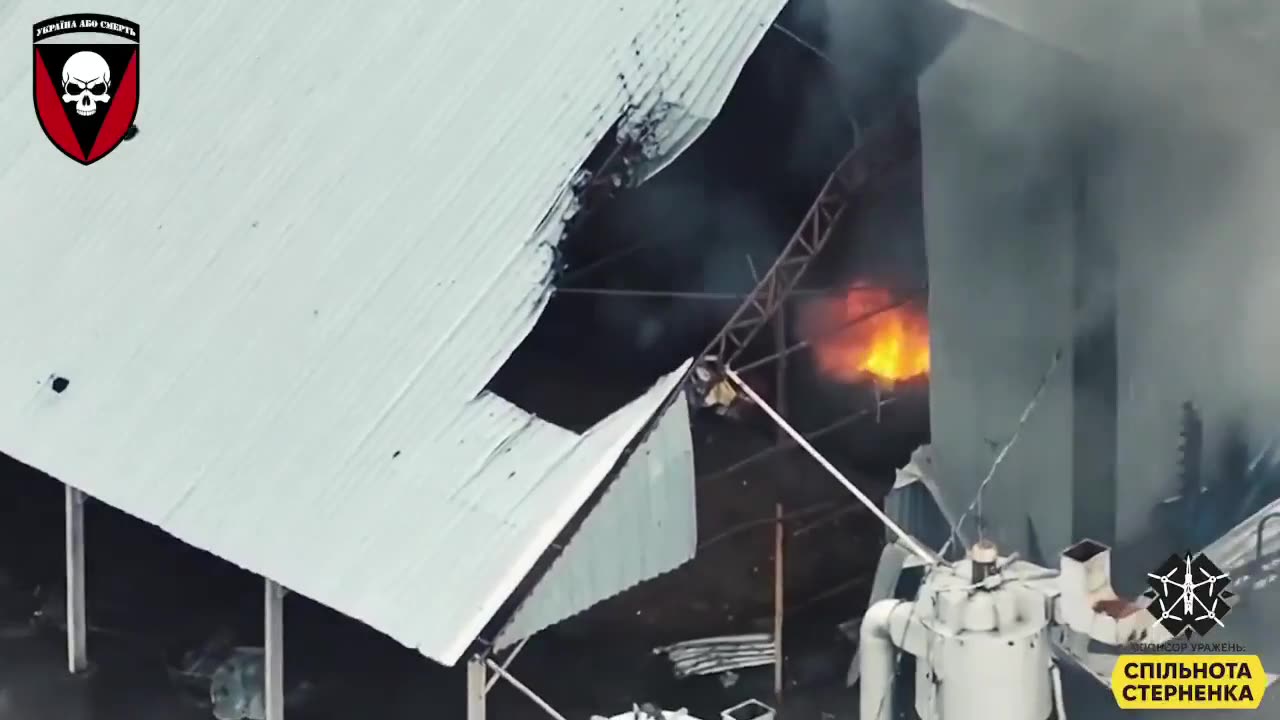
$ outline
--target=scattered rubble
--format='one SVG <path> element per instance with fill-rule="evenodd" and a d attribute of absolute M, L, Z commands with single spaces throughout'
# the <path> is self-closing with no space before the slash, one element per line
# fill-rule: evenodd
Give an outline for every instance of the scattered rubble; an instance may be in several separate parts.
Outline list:
<path fill-rule="evenodd" d="M 690 640 L 654 649 L 654 653 L 666 655 L 673 665 L 673 671 L 678 679 L 696 675 L 714 675 L 733 670 L 769 665 L 774 662 L 775 652 L 773 637 L 765 633 L 712 637 Z"/>

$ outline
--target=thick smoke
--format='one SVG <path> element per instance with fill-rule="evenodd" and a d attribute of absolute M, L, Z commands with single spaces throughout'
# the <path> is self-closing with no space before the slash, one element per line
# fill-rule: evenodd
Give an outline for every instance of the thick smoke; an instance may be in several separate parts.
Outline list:
<path fill-rule="evenodd" d="M 962 233 L 976 238 L 989 227 L 988 257 L 967 259 L 982 278 L 1008 286 L 975 288 L 978 294 L 1033 292 L 1052 296 L 1054 283 L 1073 284 L 1081 307 L 1064 327 L 1047 313 L 1036 323 L 1023 319 L 1019 333 L 1086 336 L 1114 318 L 1118 348 L 1117 379 L 1121 529 L 1142 524 L 1155 501 L 1171 493 L 1177 450 L 1178 406 L 1188 399 L 1202 408 L 1209 447 L 1223 444 L 1229 427 L 1242 423 L 1253 448 L 1280 432 L 1280 277 L 1280 207 L 1273 197 L 1280 178 L 1277 83 L 1257 68 L 1277 68 L 1280 43 L 1253 44 L 1248 52 L 1270 55 L 1240 56 L 1244 43 L 1219 16 L 1211 23 L 1178 3 L 1046 2 L 1014 19 L 1021 32 L 978 17 L 971 18 L 925 82 L 931 97 L 935 139 L 926 139 L 925 171 L 928 176 L 931 156 L 953 163 L 963 151 L 976 191 L 926 185 L 926 207 L 980 198 L 991 206 L 968 214 Z M 963 130 L 950 137 L 982 145 L 982 151 L 958 150 L 935 128 L 946 121 Z M 1060 274 L 1016 263 L 1041 263 L 1058 253 L 1066 260 Z M 1077 394 L 1066 400 L 1082 408 L 1097 399 Z M 1021 259 L 995 273 L 991 264 L 1015 256 Z M 1023 308 L 1004 310 L 1014 327 Z M 1057 242 L 1074 244 L 1070 252 L 1054 249 Z M 1097 275 L 1065 280 L 1073 271 Z M 972 3 L 999 8 L 1005 3 Z"/>
<path fill-rule="evenodd" d="M 644 275 L 639 282 L 643 288 L 664 288 L 676 291 L 744 295 L 754 287 L 753 266 L 761 273 L 773 262 L 780 225 L 772 221 L 742 193 L 725 191 L 690 182 L 657 180 L 620 199 L 611 226 L 615 237 L 625 237 L 628 244 L 643 246 L 645 251 L 619 263 Z M 623 328 L 622 334 L 633 352 L 654 352 L 663 346 L 677 346 L 683 353 L 691 338 L 699 338 L 715 328 L 738 302 L 732 299 L 662 298 L 621 296 L 601 298 L 596 306 L 599 320 L 609 327 Z"/>
<path fill-rule="evenodd" d="M 931 25 L 920 0 L 793 0 L 761 41 L 720 114 L 694 146 L 661 173 L 617 200 L 595 245 L 623 248 L 640 244 L 644 250 L 611 267 L 610 272 L 622 268 L 628 286 L 742 295 L 756 286 L 751 267 L 761 274 L 770 266 L 841 157 L 848 151 L 858 131 L 890 111 L 896 98 L 912 89 L 925 60 L 920 51 Z M 619 335 L 632 350 L 645 352 L 678 347 L 683 353 L 721 325 L 738 302 L 620 297 L 600 300 L 596 319 Z M 882 232 L 884 245 L 899 248 L 897 227 Z M 599 285 L 607 274 L 594 273 L 584 285 Z"/>
<path fill-rule="evenodd" d="M 780 32 L 792 34 L 796 43 L 807 45 L 826 67 L 820 81 L 812 84 L 803 102 L 807 107 L 801 126 L 793 137 L 792 155 L 798 168 L 825 163 L 829 169 L 833 160 L 843 154 L 854 137 L 891 109 L 898 98 L 913 91 L 919 72 L 937 55 L 955 27 L 958 13 L 944 3 L 933 0 L 793 0 L 779 19 Z M 816 138 L 828 138 L 838 133 L 844 146 L 835 147 L 814 142 Z"/>

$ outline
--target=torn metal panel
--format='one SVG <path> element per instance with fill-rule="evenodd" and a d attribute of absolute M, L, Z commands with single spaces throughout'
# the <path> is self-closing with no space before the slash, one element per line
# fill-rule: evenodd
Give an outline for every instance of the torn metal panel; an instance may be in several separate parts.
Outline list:
<path fill-rule="evenodd" d="M 697 675 L 712 675 L 740 669 L 770 665 L 775 662 L 775 644 L 772 636 L 765 633 L 709 637 L 685 641 L 655 649 L 653 653 L 664 655 L 671 661 L 675 677 L 682 678 Z"/>
<path fill-rule="evenodd" d="M 619 5 L 577 0 L 552 5 L 449 1 L 384 8 L 379 14 L 349 4 L 280 2 L 265 15 L 247 0 L 223 0 L 199 12 L 144 0 L 121 0 L 111 11 L 140 23 L 151 39 L 138 136 L 90 172 L 58 155 L 38 131 L 24 102 L 0 105 L 3 126 L 32 129 L 0 137 L 0 211 L 7 229 L 0 256 L 0 450 L 191 543 L 368 624 L 442 663 L 453 664 L 593 487 L 603 478 L 674 379 L 581 437 L 535 418 L 482 389 L 535 323 L 548 297 L 551 267 L 575 173 L 619 117 L 645 117 L 665 103 L 711 118 L 782 0 L 644 0 Z M 0 67 L 0 86 L 13 98 L 29 91 L 28 68 L 11 62 Z M 29 0 L 5 9 L 9 17 L 37 19 L 48 13 Z M 679 119 L 656 129 L 659 138 L 693 136 Z M 72 381 L 61 394 L 47 387 L 54 374 Z M 377 49 L 335 59 L 334 47 Z M 201 113 L 190 112 L 191 88 L 199 88 Z M 659 154 L 677 152 L 684 140 L 659 147 Z"/>
<path fill-rule="evenodd" d="M 656 94 L 655 100 L 641 112 L 631 115 L 620 128 L 620 135 L 644 138 L 644 162 L 637 169 L 636 182 L 643 182 L 666 167 L 698 138 L 720 112 L 746 58 L 734 48 L 755 48 L 785 4 L 776 0 L 735 3 L 720 0 L 716 2 L 674 2 L 667 5 L 653 25 L 654 32 L 667 36 L 667 42 L 675 44 L 692 41 L 712 43 L 715 48 L 708 54 L 712 61 L 704 65 L 688 64 L 670 67 L 671 73 L 659 86 L 666 90 Z M 707 27 L 718 27 L 718 34 L 711 38 L 695 38 Z M 643 58 L 637 58 L 637 70 L 644 64 Z"/>
<path fill-rule="evenodd" d="M 933 453 L 930 445 L 923 445 L 913 452 L 908 463 L 897 471 L 894 484 L 885 498 L 885 513 L 908 533 L 935 551 L 939 551 L 957 526 L 960 515 L 947 507 L 939 490 L 934 475 Z M 969 535 L 960 527 L 961 542 L 952 544 L 961 549 L 971 546 Z M 886 529 L 886 539 L 892 543 L 896 538 Z"/>
<path fill-rule="evenodd" d="M 719 416 L 739 419 L 745 406 L 751 405 L 750 399 L 740 394 L 732 383 L 715 367 L 719 360 L 715 355 L 709 355 L 703 357 L 691 375 L 689 402 L 699 409 L 711 409 Z"/>
<path fill-rule="evenodd" d="M 511 645 L 652 577 L 670 571 L 693 558 L 697 545 L 693 450 L 687 402 L 673 402 L 650 434 L 628 459 L 593 511 L 497 637 L 498 648 Z M 681 374 L 689 367 L 687 362 L 676 374 Z"/>

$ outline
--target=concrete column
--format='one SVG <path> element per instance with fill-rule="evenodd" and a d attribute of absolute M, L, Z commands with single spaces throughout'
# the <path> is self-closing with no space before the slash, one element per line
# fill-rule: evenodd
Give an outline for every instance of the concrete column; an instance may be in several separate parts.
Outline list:
<path fill-rule="evenodd" d="M 265 680 L 264 695 L 266 720 L 284 720 L 284 649 L 283 600 L 286 590 L 272 580 L 265 580 L 264 644 Z"/>
<path fill-rule="evenodd" d="M 69 671 L 74 674 L 83 672 L 88 669 L 85 565 L 84 536 L 84 517 L 83 510 L 85 497 L 82 492 L 70 486 L 65 487 L 65 529 L 67 650 Z"/>

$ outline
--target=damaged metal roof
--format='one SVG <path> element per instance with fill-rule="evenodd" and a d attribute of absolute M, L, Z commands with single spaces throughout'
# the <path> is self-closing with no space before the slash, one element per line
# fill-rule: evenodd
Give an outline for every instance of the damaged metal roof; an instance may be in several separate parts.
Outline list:
<path fill-rule="evenodd" d="M 655 577 L 692 559 L 697 548 L 696 504 L 693 477 L 693 444 L 689 424 L 689 404 L 677 401 L 670 406 L 639 445 L 559 557 L 549 567 L 541 582 L 523 601 L 504 628 L 497 634 L 495 645 L 501 648 L 526 638 L 631 587 L 642 580 Z"/>
<path fill-rule="evenodd" d="M 531 329 L 547 300 L 554 245 L 571 202 L 567 184 L 600 138 L 624 115 L 623 131 L 656 124 L 647 148 L 658 165 L 683 148 L 718 111 L 741 67 L 783 4 L 781 0 L 512 3 L 452 0 L 367 8 L 347 2 L 224 0 L 195 9 L 151 0 L 120 0 L 110 11 L 141 24 L 143 43 L 138 137 L 91 167 L 67 160 L 47 141 L 33 116 L 25 28 L 0 71 L 0 212 L 5 224 L 0 266 L 0 450 L 174 535 L 351 616 L 445 664 L 456 661 L 676 384 L 675 374 L 581 437 L 540 420 L 483 390 L 490 377 Z M 26 28 L 48 12 L 29 0 L 5 8 L 6 27 Z"/>

